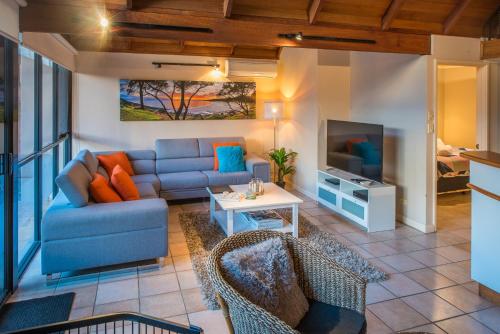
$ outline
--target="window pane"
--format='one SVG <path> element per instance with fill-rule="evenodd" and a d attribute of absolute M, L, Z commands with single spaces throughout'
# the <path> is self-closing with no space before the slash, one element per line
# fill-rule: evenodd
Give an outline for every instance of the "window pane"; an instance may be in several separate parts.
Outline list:
<path fill-rule="evenodd" d="M 53 170 L 53 153 L 56 148 L 46 152 L 42 156 L 42 214 L 44 214 L 51 203 L 53 198 L 53 183 L 54 179 Z"/>
<path fill-rule="evenodd" d="M 35 186 L 35 159 L 27 164 L 19 168 L 15 180 L 15 193 L 17 204 L 17 226 L 18 263 L 20 263 L 34 242 L 35 238 Z"/>
<path fill-rule="evenodd" d="M 53 142 L 53 75 L 53 62 L 43 57 L 42 62 L 42 146 L 45 146 Z"/>
<path fill-rule="evenodd" d="M 5 154 L 4 146 L 5 112 L 5 67 L 4 69 L 5 61 L 5 57 L 4 38 L 0 36 L 0 154 Z M 4 241 L 5 241 L 4 228 L 4 194 L 5 176 L 3 172 L 0 175 L 0 298 L 2 298 L 2 293 L 5 288 L 5 271 L 6 269 L 4 259 L 5 261 L 5 250 L 6 252 Z"/>
<path fill-rule="evenodd" d="M 20 68 L 19 89 L 19 101 L 18 124 L 18 145 L 17 150 L 20 159 L 32 153 L 34 149 L 34 133 L 35 129 L 34 118 L 35 113 L 34 111 L 35 89 L 34 83 L 35 79 L 35 54 L 30 50 L 20 46 L 19 51 L 20 62 L 19 63 Z"/>
<path fill-rule="evenodd" d="M 59 67 L 58 70 L 58 136 L 68 132 L 68 125 L 69 103 L 69 88 L 70 72 L 62 67 Z"/>

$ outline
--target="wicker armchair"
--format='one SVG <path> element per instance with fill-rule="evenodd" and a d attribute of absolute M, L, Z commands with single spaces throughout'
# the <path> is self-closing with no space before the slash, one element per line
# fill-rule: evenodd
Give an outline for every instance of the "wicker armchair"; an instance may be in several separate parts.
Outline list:
<path fill-rule="evenodd" d="M 322 253 L 288 234 L 267 230 L 260 230 L 235 234 L 219 243 L 213 250 L 208 260 L 208 271 L 228 326 L 231 333 L 293 333 L 300 333 L 264 309 L 252 303 L 237 291 L 226 281 L 224 270 L 221 264 L 221 259 L 224 254 L 233 250 L 260 242 L 273 237 L 279 237 L 286 242 L 293 261 L 298 283 L 307 298 L 327 304 L 341 307 L 356 311 L 363 315 L 365 311 L 365 303 L 366 281 L 358 275 L 340 266 L 334 261 L 326 257 Z M 366 322 L 363 330 L 366 331 Z"/>

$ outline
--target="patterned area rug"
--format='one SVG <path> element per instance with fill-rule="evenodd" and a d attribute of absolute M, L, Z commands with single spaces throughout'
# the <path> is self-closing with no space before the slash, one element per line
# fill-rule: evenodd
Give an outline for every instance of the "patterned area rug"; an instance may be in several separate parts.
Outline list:
<path fill-rule="evenodd" d="M 225 234 L 218 224 L 209 222 L 209 212 L 196 212 L 180 213 L 179 218 L 181 226 L 184 232 L 191 257 L 193 268 L 197 275 L 201 283 L 201 288 L 204 301 L 208 308 L 214 310 L 219 308 L 213 288 L 210 282 L 206 268 L 206 262 L 210 252 L 215 246 L 219 242 L 225 238 Z M 327 255 L 343 266 L 357 273 L 370 282 L 375 282 L 387 279 L 387 274 L 374 266 L 356 252 L 337 240 L 332 233 L 321 231 L 303 216 L 299 214 L 299 237 L 304 241 L 321 250 Z M 285 219 L 290 220 L 291 216 L 291 210 L 287 209 L 278 210 Z"/>

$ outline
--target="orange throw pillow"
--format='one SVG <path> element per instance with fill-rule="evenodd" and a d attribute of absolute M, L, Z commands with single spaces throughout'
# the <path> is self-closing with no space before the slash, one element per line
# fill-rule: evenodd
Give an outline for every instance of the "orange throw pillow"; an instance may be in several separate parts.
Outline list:
<path fill-rule="evenodd" d="M 98 203 L 104 203 L 121 202 L 122 200 L 118 194 L 111 188 L 105 178 L 101 174 L 96 173 L 93 180 L 90 184 L 90 193 L 94 200 Z"/>
<path fill-rule="evenodd" d="M 348 139 L 346 143 L 347 152 L 350 154 L 352 153 L 352 147 L 354 143 L 358 143 L 365 142 L 368 140 L 365 138 L 350 138 L 352 139 Z"/>
<path fill-rule="evenodd" d="M 219 170 L 219 162 L 217 154 L 217 148 L 223 146 L 240 146 L 241 144 L 237 142 L 222 142 L 220 143 L 212 143 L 214 154 L 214 169 L 215 171 Z"/>
<path fill-rule="evenodd" d="M 116 165 L 113 170 L 111 177 L 111 183 L 122 199 L 126 201 L 139 200 L 140 198 L 139 192 L 133 181 L 128 173 L 120 165 Z"/>
<path fill-rule="evenodd" d="M 131 164 L 125 152 L 117 152 L 112 154 L 106 155 L 98 155 L 97 158 L 99 162 L 105 169 L 109 176 L 111 176 L 116 165 L 121 165 L 123 169 L 127 172 L 127 174 L 131 176 L 135 174 Z"/>

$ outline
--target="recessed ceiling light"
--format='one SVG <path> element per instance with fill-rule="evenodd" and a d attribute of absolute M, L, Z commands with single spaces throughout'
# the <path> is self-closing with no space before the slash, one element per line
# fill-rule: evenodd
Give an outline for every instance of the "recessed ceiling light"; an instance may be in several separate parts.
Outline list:
<path fill-rule="evenodd" d="M 109 27 L 109 21 L 106 17 L 102 16 L 101 15 L 99 22 L 100 26 L 105 29 Z"/>
<path fill-rule="evenodd" d="M 303 39 L 303 34 L 300 32 L 299 32 L 295 35 L 295 39 L 298 41 L 302 41 Z"/>

